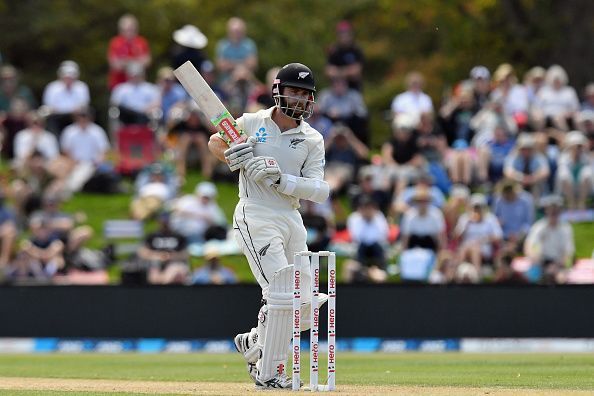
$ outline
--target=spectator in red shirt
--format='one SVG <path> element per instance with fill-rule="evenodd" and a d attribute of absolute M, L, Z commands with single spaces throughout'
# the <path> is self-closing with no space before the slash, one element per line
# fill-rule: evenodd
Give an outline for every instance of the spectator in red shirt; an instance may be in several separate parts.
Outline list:
<path fill-rule="evenodd" d="M 108 60 L 110 69 L 109 76 L 109 86 L 110 90 L 119 84 L 127 81 L 126 67 L 131 63 L 140 63 L 145 70 L 151 62 L 150 48 L 146 39 L 138 34 L 138 21 L 134 15 L 126 14 L 119 19 L 118 24 L 119 34 L 110 40 L 108 52 Z"/>

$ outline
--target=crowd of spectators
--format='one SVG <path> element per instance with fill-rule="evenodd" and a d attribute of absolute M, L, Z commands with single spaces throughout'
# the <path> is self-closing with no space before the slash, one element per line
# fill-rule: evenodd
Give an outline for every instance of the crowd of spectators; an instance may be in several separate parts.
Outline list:
<path fill-rule="evenodd" d="M 594 82 L 576 92 L 562 66 L 532 67 L 520 80 L 513 66 L 503 62 L 492 72 L 482 64 L 470 68 L 467 79 L 458 81 L 442 103 L 435 103 L 426 92 L 424 74 L 413 69 L 403 79 L 404 90 L 384 105 L 389 108 L 391 135 L 374 150 L 364 90 L 365 55 L 348 20 L 336 25 L 336 41 L 328 46 L 326 67 L 319 75 L 315 115 L 307 121 L 324 135 L 326 154 L 326 178 L 333 194 L 326 204 L 303 203 L 301 208 L 311 250 L 334 250 L 348 258 L 341 269 L 344 282 L 384 282 L 396 274 L 403 281 L 440 283 L 517 282 L 567 282 L 576 259 L 573 234 L 568 219 L 593 221 L 591 206 L 594 184 Z M 0 267 L 6 279 L 57 279 L 74 271 L 102 269 L 114 252 L 98 252 L 84 247 L 95 231 L 84 224 L 84 216 L 62 213 L 58 206 L 80 191 L 120 192 L 120 176 L 116 157 L 136 154 L 122 151 L 119 132 L 129 126 L 147 128 L 162 156 L 135 169 L 129 219 L 141 222 L 156 221 L 157 230 L 147 235 L 128 263 L 150 283 L 235 283 L 234 273 L 220 264 L 219 251 L 206 242 L 227 239 L 229 227 L 217 201 L 217 182 L 237 178 L 209 154 L 206 140 L 215 131 L 173 76 L 173 69 L 190 59 L 235 116 L 274 105 L 269 88 L 279 68 L 270 68 L 263 83 L 260 79 L 258 44 L 249 37 L 246 22 L 236 17 L 228 19 L 226 36 L 217 41 L 212 61 L 204 50 L 210 41 L 196 26 L 186 24 L 173 32 L 169 63 L 155 70 L 155 82 L 147 78 L 154 67 L 149 41 L 141 35 L 137 18 L 124 14 L 117 23 L 118 33 L 109 41 L 106 60 L 109 69 L 106 86 L 110 93 L 107 129 L 95 121 L 94 98 L 83 78 L 85 73 L 74 60 L 63 60 L 57 67 L 57 80 L 47 83 L 39 103 L 14 66 L 3 64 L 0 70 L 0 126 L 3 158 L 8 161 L 10 175 L 3 180 L 0 204 Z M 204 181 L 191 194 L 180 196 L 188 168 L 198 165 Z M 189 246 L 202 245 L 206 264 L 193 273 Z"/>

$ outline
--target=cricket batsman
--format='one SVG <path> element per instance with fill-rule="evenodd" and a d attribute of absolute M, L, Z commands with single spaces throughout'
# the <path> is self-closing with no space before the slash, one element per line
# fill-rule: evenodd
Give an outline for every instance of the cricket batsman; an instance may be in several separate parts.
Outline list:
<path fill-rule="evenodd" d="M 245 357 L 250 375 L 259 389 L 292 388 L 291 379 L 285 372 L 292 329 L 292 269 L 294 253 L 306 250 L 306 232 L 299 210 L 299 200 L 304 199 L 320 203 L 329 197 L 329 186 L 324 180 L 325 155 L 323 137 L 305 121 L 313 113 L 315 86 L 313 73 L 305 64 L 291 63 L 284 66 L 278 73 L 272 87 L 275 106 L 255 113 L 246 113 L 237 120 L 238 127 L 248 136 L 247 141 L 230 147 L 218 134 L 211 135 L 208 148 L 218 159 L 227 163 L 232 171 L 239 170 L 239 200 L 234 213 L 233 222 L 236 238 L 249 263 L 252 272 L 262 289 L 262 305 L 258 314 L 258 325 L 249 332 L 236 335 L 235 346 Z M 309 302 L 305 301 L 302 311 L 302 331 L 309 327 Z M 303 271 L 301 282 L 304 291 L 310 288 L 311 273 Z M 324 303 L 328 297 L 320 295 L 320 304 Z"/>

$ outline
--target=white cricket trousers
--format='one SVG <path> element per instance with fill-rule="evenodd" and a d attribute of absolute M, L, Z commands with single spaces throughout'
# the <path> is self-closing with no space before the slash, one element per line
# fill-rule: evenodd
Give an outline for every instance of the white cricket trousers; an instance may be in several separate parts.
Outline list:
<path fill-rule="evenodd" d="M 247 198 L 241 198 L 235 210 L 233 218 L 233 224 L 236 239 L 243 253 L 247 258 L 252 272 L 262 289 L 263 298 L 267 299 L 269 283 L 275 272 L 286 266 L 293 264 L 294 253 L 307 250 L 306 239 L 306 231 L 299 211 L 295 209 Z M 309 290 L 311 277 L 308 265 L 302 273 L 302 284 L 303 290 Z M 302 296 L 304 300 L 308 299 L 308 293 Z"/>

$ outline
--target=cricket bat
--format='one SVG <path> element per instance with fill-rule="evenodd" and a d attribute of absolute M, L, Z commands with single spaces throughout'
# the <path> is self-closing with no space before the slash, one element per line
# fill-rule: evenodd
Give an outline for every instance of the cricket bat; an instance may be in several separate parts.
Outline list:
<path fill-rule="evenodd" d="M 174 74 L 191 97 L 198 105 L 200 109 L 215 127 L 221 137 L 230 147 L 239 143 L 245 142 L 247 138 L 246 134 L 238 128 L 236 121 L 207 83 L 190 61 L 187 61 L 175 70 Z"/>

